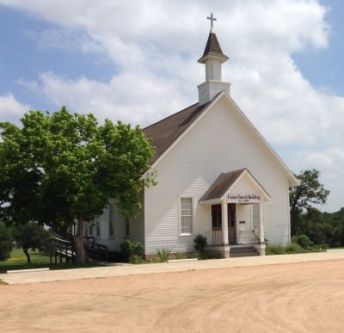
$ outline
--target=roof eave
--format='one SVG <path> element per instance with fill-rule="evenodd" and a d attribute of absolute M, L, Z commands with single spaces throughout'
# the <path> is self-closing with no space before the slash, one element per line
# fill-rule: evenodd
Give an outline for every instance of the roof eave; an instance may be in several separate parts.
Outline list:
<path fill-rule="evenodd" d="M 198 63 L 200 63 L 205 64 L 207 61 L 212 60 L 217 60 L 221 62 L 222 63 L 226 62 L 229 58 L 229 57 L 223 54 L 217 53 L 206 53 L 208 54 L 204 54 L 198 61 Z"/>

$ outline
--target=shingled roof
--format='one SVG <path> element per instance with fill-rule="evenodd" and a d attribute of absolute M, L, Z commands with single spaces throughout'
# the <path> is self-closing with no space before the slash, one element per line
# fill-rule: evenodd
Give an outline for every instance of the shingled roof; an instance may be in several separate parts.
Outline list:
<path fill-rule="evenodd" d="M 208 38 L 203 55 L 202 56 L 198 61 L 198 62 L 203 63 L 205 63 L 204 62 L 208 56 L 215 56 L 223 59 L 223 61 L 229 60 L 227 59 L 229 58 L 225 55 L 223 53 L 215 33 L 211 32 L 210 31 Z"/>
<path fill-rule="evenodd" d="M 226 192 L 234 183 L 241 175 L 246 169 L 244 168 L 242 169 L 241 169 L 226 173 L 222 173 L 215 181 L 201 198 L 200 201 L 206 201 L 208 200 L 221 198 Z"/>
<path fill-rule="evenodd" d="M 204 111 L 206 109 L 210 102 L 209 102 L 200 106 L 198 103 L 192 105 L 186 108 L 143 129 L 146 136 L 150 139 L 152 143 L 155 147 L 155 154 L 151 160 L 151 164 L 153 164 L 178 138 Z"/>
<path fill-rule="evenodd" d="M 233 185 L 239 178 L 242 174 L 246 172 L 261 190 L 267 198 L 271 198 L 271 196 L 252 174 L 247 168 L 240 169 L 225 173 L 221 173 L 220 175 L 209 188 L 204 194 L 199 201 L 206 201 L 214 199 L 218 199 L 222 197 Z"/>

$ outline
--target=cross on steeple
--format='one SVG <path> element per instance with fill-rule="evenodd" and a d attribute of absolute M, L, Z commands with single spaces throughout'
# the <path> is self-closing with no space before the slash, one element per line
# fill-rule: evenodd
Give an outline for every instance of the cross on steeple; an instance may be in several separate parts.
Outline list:
<path fill-rule="evenodd" d="M 214 21 L 218 20 L 213 16 L 213 13 L 211 13 L 209 17 L 206 18 L 210 20 L 210 23 L 211 27 L 210 31 L 212 31 L 214 23 Z"/>

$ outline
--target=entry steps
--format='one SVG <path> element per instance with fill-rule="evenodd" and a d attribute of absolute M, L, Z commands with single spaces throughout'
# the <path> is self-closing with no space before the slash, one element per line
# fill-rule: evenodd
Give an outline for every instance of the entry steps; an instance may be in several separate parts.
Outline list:
<path fill-rule="evenodd" d="M 242 246 L 238 247 L 231 247 L 230 250 L 230 257 L 239 257 L 254 256 L 258 256 L 258 252 L 256 250 L 253 246 Z"/>

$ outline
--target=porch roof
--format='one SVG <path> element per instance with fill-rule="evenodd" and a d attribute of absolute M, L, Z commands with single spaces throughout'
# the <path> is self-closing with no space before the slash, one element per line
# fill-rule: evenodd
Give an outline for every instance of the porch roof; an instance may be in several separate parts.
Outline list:
<path fill-rule="evenodd" d="M 204 194 L 199 201 L 208 201 L 216 199 L 221 199 L 233 186 L 240 178 L 245 173 L 249 175 L 249 176 L 256 184 L 265 195 L 266 197 L 271 198 L 270 194 L 263 187 L 256 179 L 247 168 L 244 168 L 221 174 L 220 175 L 209 188 Z"/>

